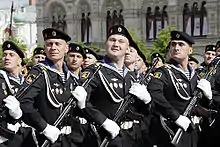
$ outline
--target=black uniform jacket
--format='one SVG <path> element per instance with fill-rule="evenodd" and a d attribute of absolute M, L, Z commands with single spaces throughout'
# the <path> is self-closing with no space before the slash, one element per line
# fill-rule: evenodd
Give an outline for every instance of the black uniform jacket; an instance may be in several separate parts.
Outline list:
<path fill-rule="evenodd" d="M 0 118 L 1 116 L 0 123 L 1 127 L 7 129 L 7 123 L 15 124 L 18 120 L 16 120 L 12 117 L 9 115 L 8 110 L 4 105 L 6 104 L 3 101 L 7 96 L 12 95 L 16 96 L 20 91 L 19 90 L 21 89 L 23 81 L 25 80 L 23 78 L 20 74 L 19 81 L 15 78 L 9 73 L 4 70 L 1 70 L 1 72 L 5 72 L 8 77 L 9 81 L 9 82 L 12 88 L 11 88 L 13 93 L 9 90 L 9 86 L 8 86 L 4 77 L 1 73 L 0 76 L 0 108 Z M 1 133 L 0 134 L 4 134 L 3 130 L 0 130 Z M 4 137 L 8 138 L 5 136 L 4 136 Z"/>
<path fill-rule="evenodd" d="M 115 115 L 115 113 L 119 110 L 121 106 L 124 101 L 125 96 L 129 93 L 129 89 L 134 81 L 136 81 L 136 77 L 135 72 L 129 71 L 125 67 L 123 70 L 123 75 L 119 73 L 119 72 L 116 68 L 106 56 L 103 61 L 99 62 L 102 66 L 102 67 L 99 71 L 94 77 L 89 84 L 87 88 L 88 96 L 87 107 L 84 109 L 85 113 L 90 121 L 95 123 L 96 125 L 101 126 L 106 119 L 106 118 L 113 119 Z M 133 120 L 138 119 L 139 115 L 136 115 L 136 113 L 140 107 L 144 109 L 145 108 L 146 108 L 146 112 L 148 112 L 147 105 L 146 105 L 141 101 L 137 99 L 135 99 L 135 101 L 129 109 L 132 114 L 126 114 L 126 116 L 122 119 L 127 120 Z M 82 74 L 81 78 L 83 82 L 87 79 L 91 78 L 91 76 L 95 71 L 97 69 L 96 65 L 92 65 L 85 69 L 85 70 Z"/>
<path fill-rule="evenodd" d="M 184 72 L 179 69 L 181 68 L 178 68 L 178 64 L 173 61 L 171 61 L 171 63 L 167 65 L 162 66 L 161 68 L 157 69 L 154 75 L 148 86 L 148 90 L 150 93 L 152 97 L 157 114 L 158 113 L 164 117 L 168 119 L 170 119 L 174 121 L 178 118 L 180 114 L 182 114 L 189 103 L 195 89 L 197 85 L 198 76 L 197 76 L 192 68 L 188 68 L 190 69 L 190 79 L 188 79 Z M 170 74 L 174 75 L 172 79 L 170 75 Z"/>
<path fill-rule="evenodd" d="M 33 127 L 38 131 L 41 132 L 44 130 L 47 124 L 53 125 L 55 121 L 58 117 L 67 102 L 71 96 L 70 91 L 75 89 L 78 84 L 75 77 L 73 76 L 64 64 L 63 67 L 65 74 L 65 81 L 62 80 L 62 75 L 57 71 L 52 62 L 47 59 L 41 64 L 34 66 L 25 80 L 26 86 L 32 85 L 31 87 L 21 100 L 21 107 L 23 111 L 23 118 L 24 122 Z M 71 125 L 69 121 L 73 120 L 69 118 L 64 125 L 72 126 Z M 42 72 L 46 72 L 48 77 L 46 78 L 44 74 L 41 74 Z M 35 81 L 34 79 L 40 74 L 42 75 Z M 45 79 L 50 79 L 48 81 Z M 70 116 L 71 118 L 72 112 Z"/>

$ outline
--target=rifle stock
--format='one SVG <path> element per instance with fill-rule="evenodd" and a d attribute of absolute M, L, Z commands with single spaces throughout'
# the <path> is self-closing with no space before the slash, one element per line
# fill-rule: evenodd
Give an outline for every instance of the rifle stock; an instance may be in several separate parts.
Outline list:
<path fill-rule="evenodd" d="M 188 117 L 190 116 L 193 109 L 197 104 L 199 102 L 203 95 L 202 91 L 199 89 L 198 88 L 195 92 L 194 96 L 191 100 L 183 114 L 183 115 Z M 206 73 L 204 77 L 204 79 L 208 80 L 209 82 L 218 65 L 220 61 L 219 57 L 218 57 L 214 59 L 213 58 L 213 63 L 216 59 L 218 61 L 213 65 L 215 66 L 211 66 L 212 64 L 211 65 L 212 61 L 209 65 L 209 69 L 208 67 L 209 70 Z M 178 145 L 181 138 L 183 134 L 184 130 L 182 128 L 178 128 L 178 129 L 173 138 L 171 142 L 172 144 L 176 146 Z"/>
<path fill-rule="evenodd" d="M 60 115 L 59 115 L 57 119 L 54 123 L 53 125 L 57 127 L 58 126 L 63 122 L 64 118 L 68 115 L 70 111 L 76 107 L 76 101 L 73 95 L 72 96 L 67 103 L 67 104 Z M 81 85 L 86 89 L 87 88 L 90 82 L 94 77 L 100 69 L 103 66 L 99 65 L 93 74 L 89 79 L 85 79 L 87 80 Z M 45 140 L 41 146 L 42 147 L 48 147 L 50 145 L 50 141 L 49 140 Z"/>
<path fill-rule="evenodd" d="M 135 96 L 129 93 L 125 96 L 124 100 L 125 100 L 123 104 L 120 108 L 116 113 L 113 119 L 113 121 L 117 122 L 118 123 L 119 123 L 122 117 L 126 112 L 126 111 L 131 104 L 135 102 L 134 96 L 135 98 Z M 146 73 L 143 79 L 140 79 L 142 80 L 138 83 L 142 84 L 146 79 L 148 80 L 148 77 L 149 77 L 152 71 L 155 67 L 159 60 L 159 58 L 157 58 L 153 63 L 152 67 L 151 67 L 147 73 L 147 75 Z M 107 146 L 110 142 L 111 138 L 110 140 L 110 137 L 106 136 L 102 142 L 100 146 L 101 147 L 107 147 Z M 148 81 L 147 81 L 146 85 L 147 84 L 150 82 Z"/>

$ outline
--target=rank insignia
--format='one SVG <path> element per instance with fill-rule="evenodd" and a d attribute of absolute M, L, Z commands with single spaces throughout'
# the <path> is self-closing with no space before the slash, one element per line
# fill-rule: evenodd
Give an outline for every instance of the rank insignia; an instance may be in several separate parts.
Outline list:
<path fill-rule="evenodd" d="M 28 75 L 25 81 L 28 85 L 29 84 L 34 80 L 36 76 L 32 74 Z"/>
<path fill-rule="evenodd" d="M 86 71 L 82 73 L 81 78 L 87 78 L 89 75 L 91 73 Z"/>
<path fill-rule="evenodd" d="M 162 73 L 160 72 L 155 72 L 154 74 L 154 78 L 160 78 L 162 75 Z"/>

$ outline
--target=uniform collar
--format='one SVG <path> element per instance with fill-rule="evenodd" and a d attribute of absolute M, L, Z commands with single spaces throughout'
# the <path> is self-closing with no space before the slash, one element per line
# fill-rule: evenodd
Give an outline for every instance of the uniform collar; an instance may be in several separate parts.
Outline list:
<path fill-rule="evenodd" d="M 60 75 L 62 74 L 57 70 L 57 68 L 52 61 L 47 58 L 46 57 L 45 61 L 44 61 L 40 63 L 43 64 L 47 69 Z M 71 73 L 66 64 L 65 65 L 65 61 L 63 64 L 63 68 L 62 66 L 64 72 L 67 76 L 67 79 L 70 77 Z"/>
<path fill-rule="evenodd" d="M 124 64 L 122 68 L 123 72 L 123 75 L 121 74 L 119 70 L 111 60 L 106 56 L 102 59 L 104 60 L 101 60 L 101 64 L 106 67 L 112 70 L 113 70 L 119 74 L 124 77 L 127 73 L 129 71 Z"/>
<path fill-rule="evenodd" d="M 175 69 L 179 71 L 185 75 L 186 75 L 183 69 L 181 68 L 179 63 L 174 60 L 170 60 L 170 62 L 168 64 Z M 187 67 L 190 73 L 190 79 L 192 79 L 195 74 L 195 71 L 188 63 Z"/>
<path fill-rule="evenodd" d="M 17 77 L 13 76 L 12 74 L 7 72 L 7 74 L 9 78 L 10 79 L 21 85 L 22 83 L 23 85 L 24 80 L 24 76 L 23 78 L 22 74 L 18 74 L 20 75 Z"/>

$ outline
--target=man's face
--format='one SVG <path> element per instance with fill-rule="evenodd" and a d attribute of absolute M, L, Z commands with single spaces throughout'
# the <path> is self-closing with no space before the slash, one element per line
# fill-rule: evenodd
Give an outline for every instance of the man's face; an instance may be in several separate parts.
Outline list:
<path fill-rule="evenodd" d="M 82 65 L 84 61 L 83 57 L 80 53 L 74 52 L 69 52 L 67 55 L 67 59 L 66 57 L 67 61 L 67 66 L 73 71 L 77 70 L 77 69 L 81 68 L 81 64 Z"/>
<path fill-rule="evenodd" d="M 220 55 L 220 47 L 216 49 L 216 56 Z"/>
<path fill-rule="evenodd" d="M 56 62 L 60 60 L 63 60 L 64 59 L 64 55 L 68 52 L 68 46 L 66 42 L 64 40 L 60 39 L 49 39 L 45 41 L 45 51 L 47 58 L 54 62 Z"/>
<path fill-rule="evenodd" d="M 205 64 L 209 65 L 207 64 L 211 63 L 211 61 L 215 58 L 216 54 L 216 52 L 212 51 L 206 51 L 204 54 L 204 60 Z"/>
<path fill-rule="evenodd" d="M 125 55 L 125 65 L 127 63 L 131 63 L 129 64 L 134 63 L 135 63 L 137 59 L 137 54 L 138 56 L 137 51 L 135 48 L 131 47 L 129 47 Z"/>
<path fill-rule="evenodd" d="M 83 67 L 83 68 L 87 67 L 92 64 L 96 62 L 97 60 L 95 56 L 91 54 L 86 54 L 87 57 L 84 62 Z"/>
<path fill-rule="evenodd" d="M 182 62 L 184 60 L 188 59 L 188 55 L 192 53 L 192 48 L 189 44 L 184 41 L 180 40 L 172 40 L 171 43 L 170 50 L 170 54 L 171 58 L 177 61 L 178 62 Z"/>
<path fill-rule="evenodd" d="M 189 61 L 189 65 L 195 70 L 198 68 L 198 64 L 197 63 L 193 61 Z"/>
<path fill-rule="evenodd" d="M 22 61 L 18 54 L 15 52 L 11 50 L 5 50 L 3 53 L 3 55 L 2 60 L 4 69 L 5 69 L 10 72 L 14 71 L 15 70 L 21 66 L 21 61 Z"/>
<path fill-rule="evenodd" d="M 127 50 L 129 46 L 129 42 L 127 38 L 121 35 L 114 34 L 114 35 L 109 36 L 109 37 L 106 42 L 107 52 L 107 56 L 111 58 L 112 59 L 119 59 L 125 56 L 126 50 Z"/>
<path fill-rule="evenodd" d="M 45 60 L 46 56 L 42 54 L 36 54 L 35 56 L 34 54 L 33 60 L 34 64 L 36 64 Z"/>
<path fill-rule="evenodd" d="M 138 71 L 142 68 L 143 64 L 145 64 L 142 58 L 138 55 L 137 57 L 135 69 Z"/>

